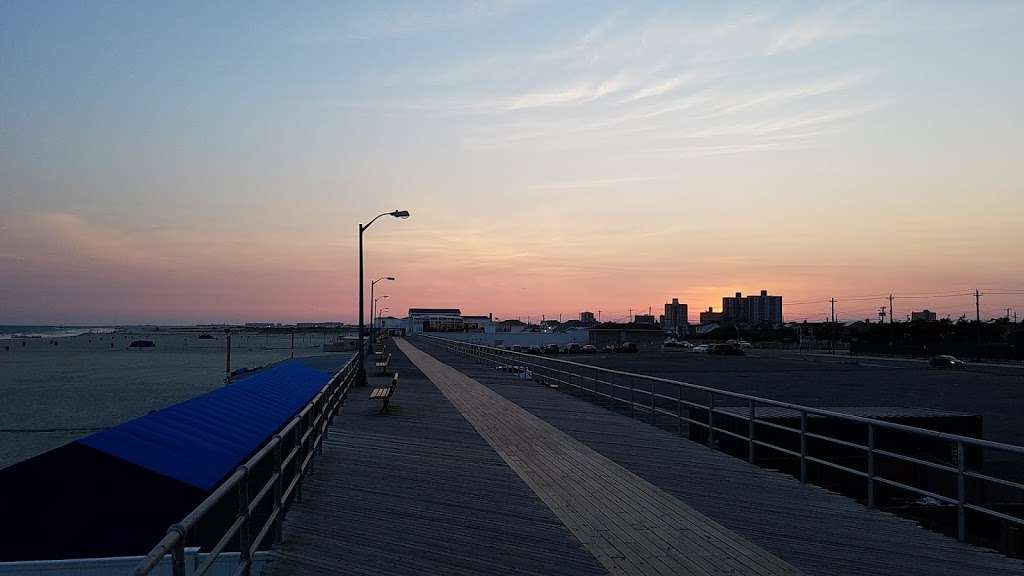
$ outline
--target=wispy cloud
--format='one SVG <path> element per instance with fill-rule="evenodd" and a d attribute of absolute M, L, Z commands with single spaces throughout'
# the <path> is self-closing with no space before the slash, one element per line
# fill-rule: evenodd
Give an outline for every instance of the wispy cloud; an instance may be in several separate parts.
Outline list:
<path fill-rule="evenodd" d="M 597 83 L 588 83 L 578 84 L 547 90 L 532 91 L 515 96 L 505 101 L 504 107 L 508 110 L 518 110 L 554 106 L 593 101 L 619 91 L 625 84 L 624 78 L 620 74 Z"/>
<path fill-rule="evenodd" d="M 656 181 L 660 178 L 653 176 L 636 176 L 632 177 L 609 178 L 536 184 L 527 187 L 531 190 L 575 190 L 601 188 L 611 187 L 626 184 L 632 184 Z"/>
<path fill-rule="evenodd" d="M 693 79 L 694 74 L 684 74 L 642 87 L 626 98 L 619 102 L 625 104 L 644 99 L 663 95 L 672 91 Z"/>
<path fill-rule="evenodd" d="M 740 98 L 734 103 L 725 105 L 719 110 L 724 113 L 737 112 L 768 104 L 773 104 L 825 95 L 847 89 L 863 82 L 866 77 L 864 74 L 851 74 L 842 77 L 823 80 L 816 82 L 762 92 Z"/>
<path fill-rule="evenodd" d="M 829 110 L 804 113 L 783 117 L 771 118 L 755 122 L 723 124 L 693 131 L 680 133 L 676 137 L 687 138 L 701 138 L 731 136 L 759 136 L 834 123 L 865 114 L 876 109 L 877 105 L 869 104 Z"/>

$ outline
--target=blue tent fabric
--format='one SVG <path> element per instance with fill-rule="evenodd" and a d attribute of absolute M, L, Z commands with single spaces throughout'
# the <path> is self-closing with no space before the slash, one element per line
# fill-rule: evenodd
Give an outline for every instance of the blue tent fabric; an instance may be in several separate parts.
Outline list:
<path fill-rule="evenodd" d="M 211 392 L 83 438 L 78 442 L 113 456 L 204 490 L 211 490 L 305 406 L 332 377 L 331 372 L 314 369 L 297 361 L 288 361 Z"/>

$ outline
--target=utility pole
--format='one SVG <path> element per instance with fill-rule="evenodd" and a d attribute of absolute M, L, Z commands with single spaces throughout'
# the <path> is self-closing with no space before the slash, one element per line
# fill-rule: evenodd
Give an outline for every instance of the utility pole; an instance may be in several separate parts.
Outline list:
<path fill-rule="evenodd" d="M 976 312 L 977 334 L 977 339 L 976 360 L 981 360 L 982 334 L 982 329 L 980 317 L 980 291 L 976 289 L 975 295 L 976 301 Z"/>
<path fill-rule="evenodd" d="M 598 313 L 598 320 L 600 324 L 601 322 L 601 311 L 599 308 Z"/>
<path fill-rule="evenodd" d="M 894 298 L 891 293 L 889 296 L 889 317 L 890 331 L 889 340 L 890 356 L 894 356 L 894 334 L 893 330 L 894 316 L 893 302 Z"/>
<path fill-rule="evenodd" d="M 632 312 L 632 308 L 629 308 L 628 315 L 628 322 L 631 323 L 632 323 L 632 317 L 633 319 Z"/>
<path fill-rule="evenodd" d="M 831 305 L 831 352 L 834 356 L 835 352 L 835 337 L 836 325 L 835 306 L 836 300 L 834 297 L 830 299 Z"/>
<path fill-rule="evenodd" d="M 228 385 L 231 381 L 231 328 L 226 328 L 224 329 L 226 344 L 226 357 L 225 374 L 224 383 Z"/>

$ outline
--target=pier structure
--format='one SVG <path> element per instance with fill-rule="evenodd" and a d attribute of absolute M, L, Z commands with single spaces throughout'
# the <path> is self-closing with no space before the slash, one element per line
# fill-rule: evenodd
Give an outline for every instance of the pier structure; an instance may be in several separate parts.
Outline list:
<path fill-rule="evenodd" d="M 1024 574 L 1022 562 L 923 528 L 911 520 L 889 514 L 777 471 L 765 469 L 652 425 L 638 416 L 609 410 L 582 395 L 568 394 L 515 370 L 497 370 L 495 364 L 472 355 L 481 353 L 423 337 L 396 341 L 391 362 L 403 381 L 388 413 L 380 414 L 374 401 L 352 394 L 335 426 L 327 431 L 322 459 L 307 481 L 304 502 L 293 506 L 284 525 L 284 540 L 271 551 L 264 573 L 274 575 L 358 573 L 377 575 L 424 573 L 469 574 L 855 574 Z M 385 385 L 380 375 L 370 386 Z"/>

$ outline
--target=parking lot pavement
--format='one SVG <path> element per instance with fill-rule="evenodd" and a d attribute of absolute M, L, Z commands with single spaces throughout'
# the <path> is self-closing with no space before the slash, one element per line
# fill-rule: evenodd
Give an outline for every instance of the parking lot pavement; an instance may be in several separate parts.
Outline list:
<path fill-rule="evenodd" d="M 816 406 L 891 406 L 920 407 L 980 414 L 984 419 L 985 438 L 1024 446 L 1024 419 L 1019 418 L 1019 408 L 1024 400 L 1024 370 L 1006 367 L 973 366 L 960 370 L 931 369 L 926 363 L 893 361 L 889 359 L 809 356 L 779 351 L 752 350 L 750 355 L 739 357 L 698 354 L 675 351 L 656 351 L 629 354 L 560 355 L 556 357 L 610 368 L 646 374 L 784 401 Z"/>

